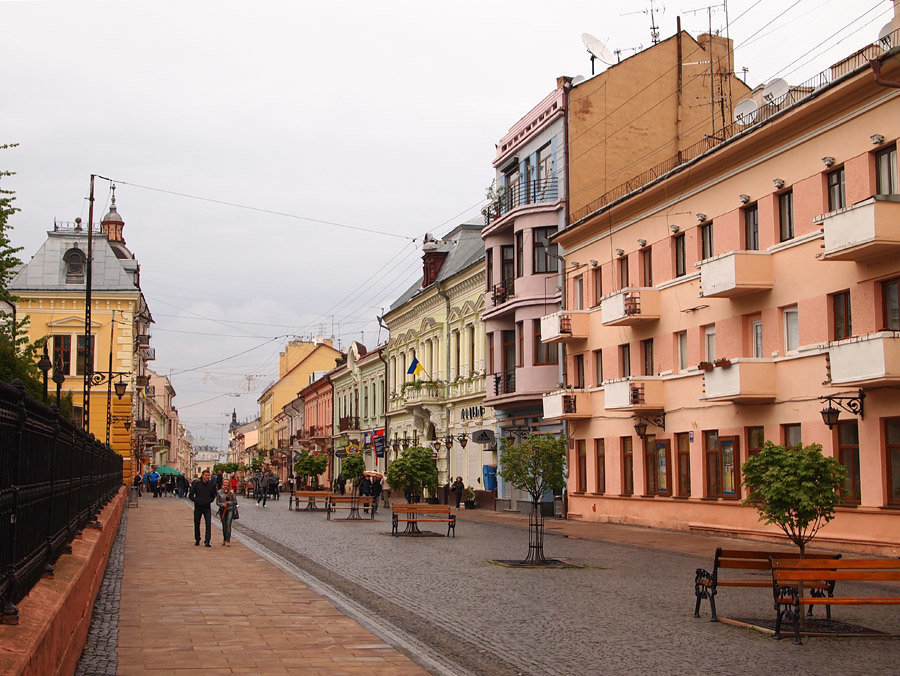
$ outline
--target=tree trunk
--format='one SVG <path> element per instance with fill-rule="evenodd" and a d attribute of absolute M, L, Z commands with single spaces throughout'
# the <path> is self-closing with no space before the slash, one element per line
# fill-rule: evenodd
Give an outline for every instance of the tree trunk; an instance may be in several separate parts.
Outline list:
<path fill-rule="evenodd" d="M 544 525 L 540 502 L 536 500 L 532 500 L 529 518 L 529 554 L 523 563 L 534 565 L 540 565 L 546 562 L 544 555 L 543 548 Z"/>

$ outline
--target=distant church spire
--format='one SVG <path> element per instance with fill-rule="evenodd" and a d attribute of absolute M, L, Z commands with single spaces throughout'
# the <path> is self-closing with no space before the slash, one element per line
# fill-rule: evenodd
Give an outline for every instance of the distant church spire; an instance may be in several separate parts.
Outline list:
<path fill-rule="evenodd" d="M 101 221 L 101 229 L 110 242 L 118 242 L 125 243 L 122 232 L 124 227 L 124 221 L 117 211 L 115 193 L 116 184 L 112 184 L 112 197 L 109 212 L 105 215 Z"/>

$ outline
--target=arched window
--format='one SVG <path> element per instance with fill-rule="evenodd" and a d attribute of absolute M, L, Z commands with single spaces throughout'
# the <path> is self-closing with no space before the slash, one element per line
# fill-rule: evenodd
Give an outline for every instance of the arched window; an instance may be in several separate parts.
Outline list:
<path fill-rule="evenodd" d="M 86 256 L 83 251 L 76 247 L 67 251 L 63 256 L 63 260 L 65 264 L 66 278 L 66 283 L 84 283 Z"/>

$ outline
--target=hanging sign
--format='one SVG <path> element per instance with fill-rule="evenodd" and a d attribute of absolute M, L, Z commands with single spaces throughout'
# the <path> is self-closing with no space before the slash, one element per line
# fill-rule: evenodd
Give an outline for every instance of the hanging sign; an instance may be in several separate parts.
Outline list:
<path fill-rule="evenodd" d="M 485 444 L 492 444 L 495 440 L 495 436 L 493 431 L 489 429 L 481 429 L 475 431 L 471 436 L 474 443 Z"/>

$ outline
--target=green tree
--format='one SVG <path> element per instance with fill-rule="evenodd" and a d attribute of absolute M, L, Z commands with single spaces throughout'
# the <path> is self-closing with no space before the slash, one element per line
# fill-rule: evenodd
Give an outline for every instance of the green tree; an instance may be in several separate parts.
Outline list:
<path fill-rule="evenodd" d="M 328 458 L 326 454 L 321 454 L 315 455 L 304 450 L 294 464 L 294 475 L 304 478 L 308 484 L 311 478 L 313 485 L 313 489 L 318 489 L 318 477 L 327 470 L 328 464 Z"/>
<path fill-rule="evenodd" d="M 341 474 L 343 474 L 344 478 L 351 482 L 352 488 L 352 496 L 357 494 L 359 482 L 365 469 L 365 463 L 363 457 L 359 454 L 352 454 L 342 460 L 341 465 Z"/>
<path fill-rule="evenodd" d="M 743 504 L 755 507 L 764 522 L 779 527 L 799 549 L 802 559 L 807 544 L 823 526 L 833 519 L 835 508 L 842 500 L 842 488 L 847 472 L 836 458 L 822 456 L 820 444 L 787 448 L 767 441 L 759 453 L 749 458 L 742 466 L 743 481 L 750 491 Z"/>
<path fill-rule="evenodd" d="M 259 451 L 251 460 L 250 465 L 250 469 L 255 472 L 261 471 L 266 463 L 266 451 Z"/>
<path fill-rule="evenodd" d="M 416 502 L 420 500 L 424 489 L 428 489 L 431 494 L 436 493 L 438 476 L 431 449 L 420 447 L 410 447 L 402 452 L 400 457 L 395 460 L 387 467 L 386 476 L 389 485 L 396 490 L 403 489 L 408 498 L 408 502 Z"/>
<path fill-rule="evenodd" d="M 542 496 L 549 491 L 560 492 L 565 486 L 565 474 L 567 451 L 567 440 L 565 435 L 536 435 L 532 434 L 519 444 L 513 444 L 503 437 L 498 473 L 505 480 L 515 487 L 528 493 L 531 499 L 531 507 L 529 519 L 529 553 L 523 563 L 538 565 L 545 562 L 543 547 L 543 517 L 540 504 Z"/>

